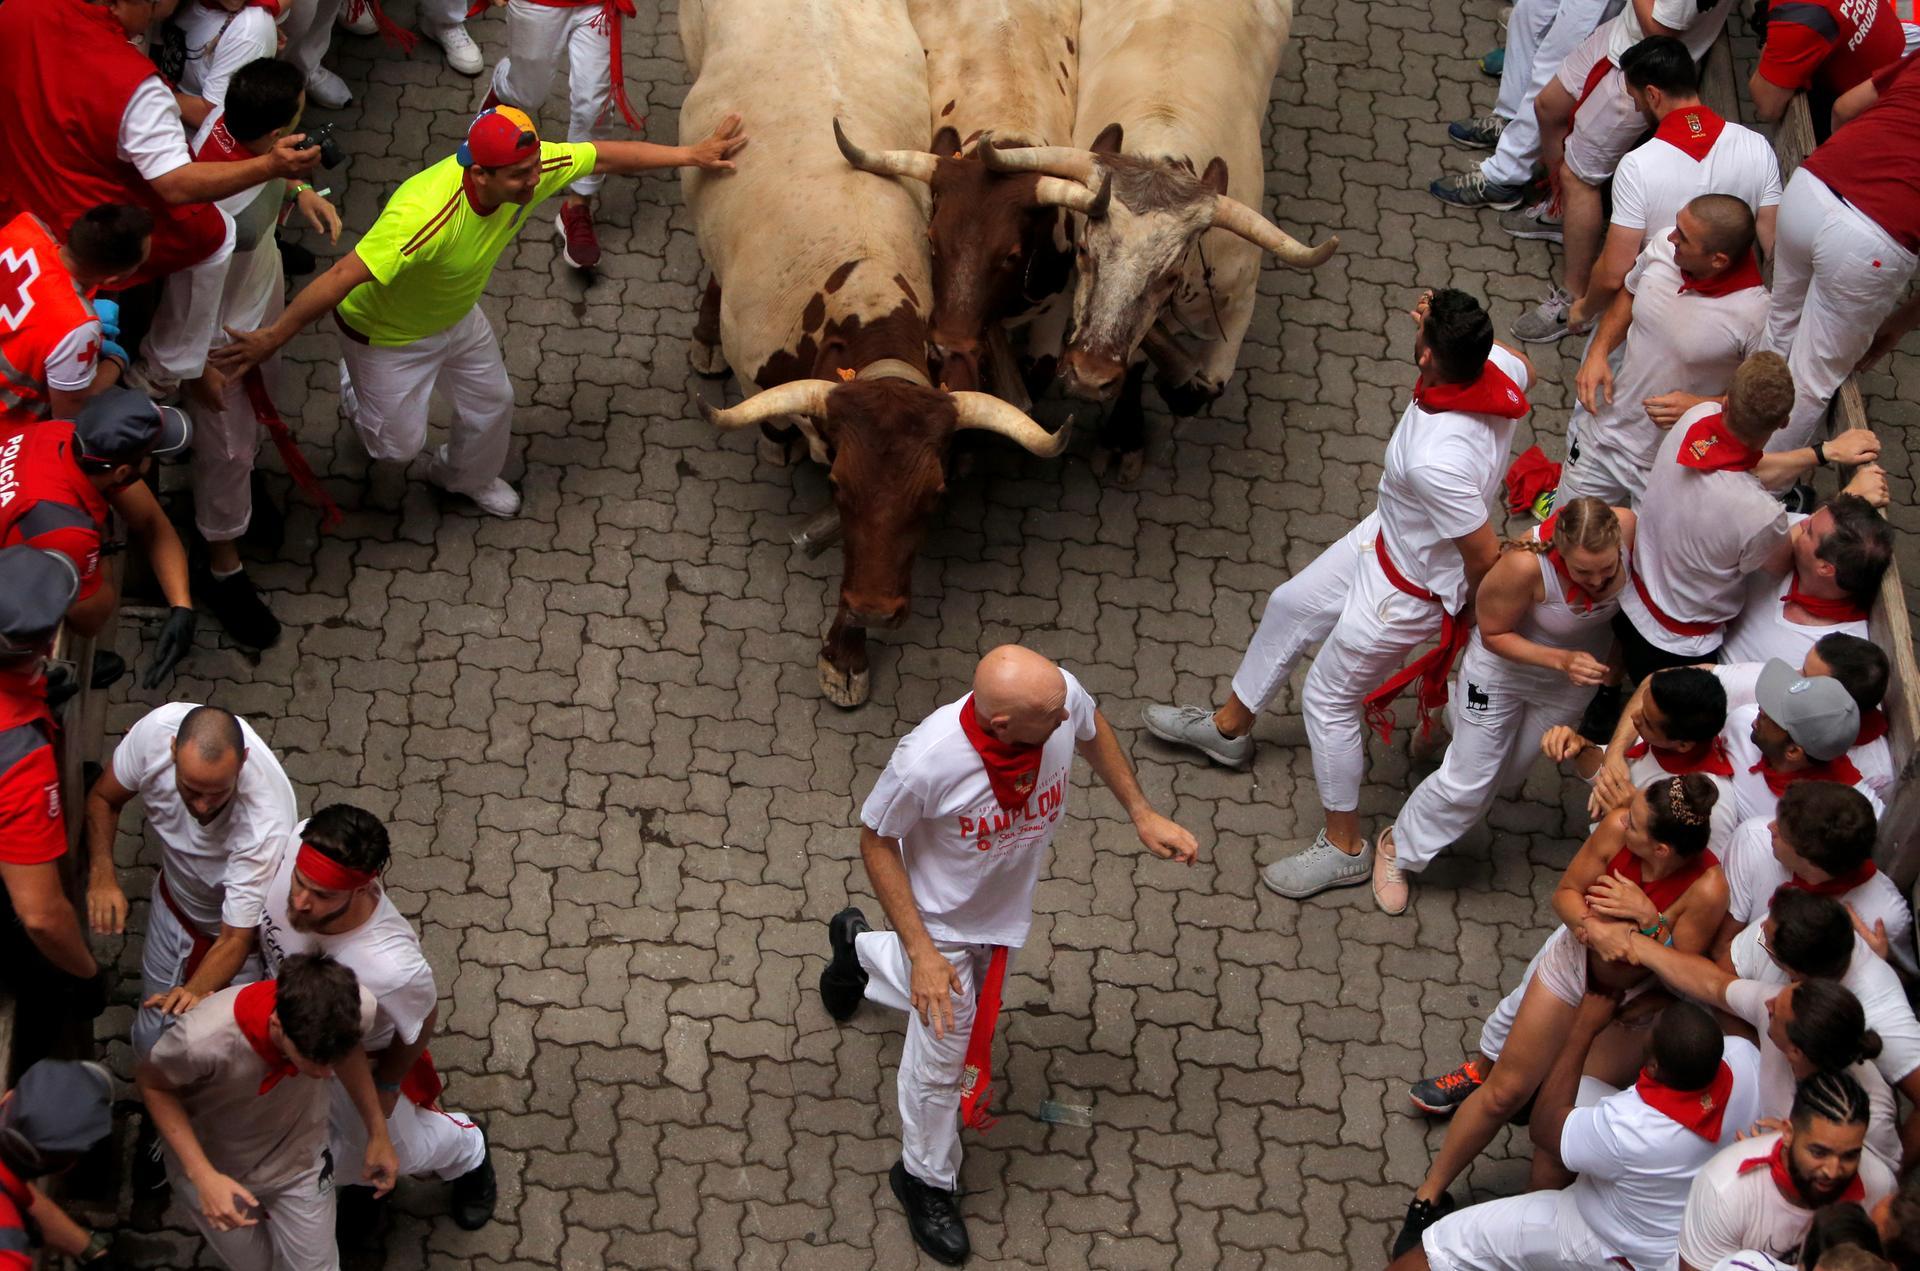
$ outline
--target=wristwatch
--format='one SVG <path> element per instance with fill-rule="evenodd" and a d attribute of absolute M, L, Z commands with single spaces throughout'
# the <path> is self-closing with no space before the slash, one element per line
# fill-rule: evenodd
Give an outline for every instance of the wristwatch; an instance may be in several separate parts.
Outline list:
<path fill-rule="evenodd" d="M 1816 460 L 1816 466 L 1827 466 L 1829 461 L 1824 448 L 1824 442 L 1816 439 L 1811 446 Z"/>
<path fill-rule="evenodd" d="M 97 1230 L 91 1233 L 86 1246 L 79 1256 L 79 1262 L 89 1263 L 103 1259 L 111 1252 L 114 1240 L 110 1233 Z"/>

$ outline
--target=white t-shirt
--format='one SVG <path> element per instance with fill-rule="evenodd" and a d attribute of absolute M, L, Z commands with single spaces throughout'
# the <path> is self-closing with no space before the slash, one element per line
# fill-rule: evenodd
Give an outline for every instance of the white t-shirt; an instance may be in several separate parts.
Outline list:
<path fill-rule="evenodd" d="M 1691 1182 L 1702 1165 L 1755 1121 L 1759 1105 L 1759 1054 L 1753 1045 L 1740 1038 L 1726 1038 L 1722 1057 L 1734 1076 L 1718 1141 L 1708 1141 L 1647 1104 L 1632 1086 L 1587 1107 L 1576 1107 L 1565 1120 L 1560 1147 L 1562 1162 L 1579 1176 L 1568 1190 L 1582 1218 L 1603 1244 L 1638 1267 L 1656 1268 L 1670 1265 Z"/>
<path fill-rule="evenodd" d="M 1376 506 L 1381 534 L 1395 566 L 1408 581 L 1433 593 L 1449 613 L 1459 613 L 1467 598 L 1465 564 L 1454 540 L 1471 534 L 1490 522 L 1492 502 L 1506 474 L 1516 419 L 1451 411 L 1430 413 L 1410 402 L 1388 443 Z M 1487 359 L 1524 392 L 1530 383 L 1523 362 L 1496 344 Z"/>
<path fill-rule="evenodd" d="M 50 388 L 71 392 L 83 391 L 92 385 L 96 374 L 103 335 L 102 327 L 97 318 L 90 318 L 75 327 L 57 343 L 45 362 L 46 382 Z"/>
<path fill-rule="evenodd" d="M 1667 617 L 1682 623 L 1725 623 L 1737 616 L 1744 602 L 1746 577 L 1760 568 L 1786 542 L 1787 526 L 1784 509 L 1750 472 L 1698 470 L 1681 465 L 1677 459 L 1692 425 L 1722 408 L 1708 401 L 1685 413 L 1663 439 L 1650 473 L 1636 533 L 1635 568 L 1654 603 Z M 1719 646 L 1723 631 L 1694 636 L 1672 633 L 1650 613 L 1633 585 L 1622 593 L 1622 609 L 1638 632 L 1654 646 L 1679 655 L 1705 655 Z"/>
<path fill-rule="evenodd" d="M 1868 1027 L 1880 1035 L 1883 1049 L 1874 1064 L 1888 1084 L 1895 1086 L 1920 1067 L 1920 1027 L 1897 973 L 1856 935 L 1848 969 L 1839 981 L 1860 1001 Z M 1734 973 L 1742 978 L 1779 988 L 1788 982 L 1786 975 L 1761 946 L 1762 923 L 1752 923 L 1735 938 L 1729 951 Z"/>
<path fill-rule="evenodd" d="M 1732 0 L 1719 0 L 1706 12 L 1701 12 L 1697 0 L 1653 0 L 1652 13 L 1654 21 L 1678 33 L 1697 63 L 1712 46 L 1724 26 Z M 1628 0 L 1615 20 L 1608 48 L 1609 59 L 1618 67 L 1621 56 L 1647 36 L 1639 22 L 1633 0 Z"/>
<path fill-rule="evenodd" d="M 1770 818 L 1756 817 L 1740 824 L 1721 860 L 1729 891 L 1728 917 L 1738 922 L 1752 924 L 1764 922 L 1773 893 L 1790 879 L 1792 873 L 1774 856 Z M 1879 872 L 1838 898 L 1853 908 L 1870 927 L 1876 919 L 1884 922 L 1890 942 L 1903 944 L 1912 925 L 1911 911 L 1899 888 L 1885 873 Z"/>
<path fill-rule="evenodd" d="M 247 752 L 233 799 L 210 823 L 202 824 L 189 812 L 178 793 L 172 747 L 181 723 L 195 703 L 172 703 L 156 708 L 133 725 L 115 749 L 111 763 L 115 780 L 142 799 L 147 822 L 162 843 L 161 866 L 168 890 L 202 934 L 217 935 L 222 924 L 246 930 L 260 924 L 265 889 L 282 843 L 297 819 L 295 792 L 273 752 L 243 719 L 239 723 Z"/>
<path fill-rule="evenodd" d="M 1728 694 L 1729 730 L 1735 715 L 1747 710 L 1743 718 L 1748 741 L 1741 753 L 1749 766 L 1760 757 L 1750 741 L 1751 723 L 1757 712 L 1757 688 L 1764 661 L 1736 660 L 1723 651 L 1724 661 L 1712 668 Z M 1883 811 L 1886 798 L 1891 793 L 1895 777 L 1890 747 L 1883 737 L 1849 749 L 1846 757 L 1862 775 L 1858 786 L 1873 804 L 1877 817 Z M 1810 631 L 1814 639 L 1808 641 L 1807 648 L 1826 634 L 1846 630 L 1852 623 L 1842 627 L 1793 630 Z M 1792 658 L 1776 654 L 1796 669 L 1805 662 L 1805 649 Z M 1776 801 L 1769 793 L 1765 803 L 1769 816 Z M 1750 801 L 1759 795 L 1750 788 L 1744 796 Z M 1764 780 L 1756 775 L 1750 774 L 1764 791 Z M 1787 581 L 1779 583 L 1781 595 L 1785 594 Z M 1862 638 L 1867 638 L 1863 623 Z"/>
<path fill-rule="evenodd" d="M 1650 237 L 1623 284 L 1634 297 L 1632 318 L 1621 347 L 1612 396 L 1592 417 L 1577 405 L 1575 430 L 1582 453 L 1604 453 L 1607 469 L 1627 479 L 1638 504 L 1644 496 L 1646 480 L 1666 433 L 1647 415 L 1644 400 L 1678 390 L 1700 396 L 1716 396 L 1726 391 L 1734 371 L 1747 356 L 1763 347 L 1771 296 L 1765 287 L 1753 287 L 1718 297 L 1680 289 L 1683 281 L 1666 228 Z"/>
<path fill-rule="evenodd" d="M 1722 735 L 1734 769 L 1733 787 L 1737 817 L 1742 822 L 1756 817 L 1771 818 L 1777 809 L 1778 797 L 1767 783 L 1763 772 L 1755 770 L 1762 757 L 1752 740 L 1752 728 L 1760 712 L 1756 703 L 1729 710 L 1727 725 Z M 1884 806 L 1865 772 L 1853 787 L 1865 795 L 1877 818 L 1884 813 Z"/>
<path fill-rule="evenodd" d="M 1781 1136 L 1776 1132 L 1723 1147 L 1698 1173 L 1688 1197 L 1678 1246 L 1679 1256 L 1694 1267 L 1711 1267 L 1744 1249 L 1759 1249 L 1776 1258 L 1796 1263 L 1800 1244 L 1813 1214 L 1782 1195 L 1765 1164 L 1742 1171 L 1747 1163 L 1768 1157 Z M 1861 1154 L 1858 1177 L 1866 1192 L 1865 1205 L 1869 1208 L 1895 1187 L 1894 1174 L 1870 1152 Z"/>
<path fill-rule="evenodd" d="M 1720 657 L 1726 662 L 1763 664 L 1766 660 L 1777 657 L 1798 669 L 1815 643 L 1829 634 L 1846 634 L 1865 639 L 1871 638 L 1869 624 L 1864 620 L 1843 622 L 1831 625 L 1803 625 L 1787 619 L 1785 600 L 1795 579 L 1793 572 L 1778 578 L 1761 572 L 1748 577 L 1746 598 L 1742 611 L 1728 626 Z M 1790 526 L 1808 519 L 1805 515 L 1790 515 Z"/>
<path fill-rule="evenodd" d="M 1685 107 L 1671 112 L 1653 137 L 1627 154 L 1620 162 L 1613 181 L 1612 225 L 1643 231 L 1643 246 L 1650 231 L 1672 228 L 1681 209 L 1696 196 L 1710 193 L 1737 196 L 1755 213 L 1781 202 L 1782 188 L 1778 162 L 1770 143 L 1759 133 L 1705 111 L 1705 107 Z M 1716 119 L 1724 125 L 1700 159 L 1666 139 L 1692 127 L 1711 128 Z"/>
<path fill-rule="evenodd" d="M 1785 1119 L 1790 1113 L 1797 1085 L 1790 1063 L 1771 1037 L 1769 1005 L 1787 986 L 1742 978 L 1729 985 L 1724 995 L 1727 1010 L 1757 1029 L 1759 1053 L 1759 1105 L 1756 1117 Z M 1868 1096 L 1871 1112 L 1866 1146 L 1892 1170 L 1898 1170 L 1902 1150 L 1896 1101 L 1886 1080 L 1871 1062 L 1862 1061 L 1845 1070 L 1859 1083 Z"/>
<path fill-rule="evenodd" d="M 1728 1256 L 1715 1264 L 1711 1271 L 1797 1271 L 1797 1253 L 1795 1262 L 1782 1262 L 1761 1251 L 1748 1249 Z"/>
<path fill-rule="evenodd" d="M 223 104 L 228 83 L 239 68 L 256 59 L 274 57 L 277 44 L 277 27 L 274 17 L 264 8 L 250 4 L 233 14 L 201 3 L 197 0 L 186 0 L 172 20 L 184 34 L 187 57 L 181 76 L 181 91 L 201 98 L 217 106 Z"/>
<path fill-rule="evenodd" d="M 144 179 L 150 182 L 191 162 L 186 140 L 184 123 L 172 94 L 156 74 L 136 87 L 124 112 L 117 140 L 117 156 L 133 165 Z"/>
<path fill-rule="evenodd" d="M 434 977 L 414 928 L 383 892 L 373 914 L 358 928 L 333 935 L 295 931 L 290 918 L 289 899 L 291 882 L 305 822 L 286 838 L 266 895 L 266 910 L 260 925 L 260 945 L 269 977 L 277 976 L 284 959 L 303 953 L 324 953 L 352 970 L 363 987 L 373 994 L 379 1008 L 374 1025 L 366 1034 L 363 1045 L 370 1052 L 382 1051 L 396 1040 L 412 1045 L 439 1000 Z"/>
<path fill-rule="evenodd" d="M 1032 923 L 1032 895 L 1052 840 L 1064 817 L 1076 744 L 1095 736 L 1095 703 L 1073 675 L 1064 671 L 1068 720 L 1046 740 L 1032 793 L 1021 808 L 1004 811 L 996 800 L 982 760 L 963 731 L 959 712 L 971 697 L 938 708 L 898 743 L 888 764 L 862 808 L 861 823 L 878 835 L 899 840 L 916 907 L 932 939 L 943 942 L 1022 946 Z"/>

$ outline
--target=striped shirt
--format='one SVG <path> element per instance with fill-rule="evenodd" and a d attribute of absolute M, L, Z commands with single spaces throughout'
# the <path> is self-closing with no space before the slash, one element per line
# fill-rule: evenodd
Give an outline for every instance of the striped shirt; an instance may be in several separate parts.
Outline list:
<path fill-rule="evenodd" d="M 355 288 L 339 305 L 339 317 L 358 335 L 375 346 L 404 346 L 446 330 L 462 319 L 480 299 L 497 261 L 537 205 L 595 169 L 596 151 L 592 144 L 542 143 L 539 183 L 526 205 L 503 204 L 487 215 L 477 210 L 465 188 L 466 170 L 451 156 L 408 179 L 392 195 L 376 221 L 354 249 L 376 280 Z"/>

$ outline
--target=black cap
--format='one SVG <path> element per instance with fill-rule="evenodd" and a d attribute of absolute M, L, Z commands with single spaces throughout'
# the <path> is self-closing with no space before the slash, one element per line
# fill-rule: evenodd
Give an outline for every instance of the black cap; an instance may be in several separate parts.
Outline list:
<path fill-rule="evenodd" d="M 36 651 L 54 633 L 77 592 L 80 582 L 77 568 L 65 554 L 24 545 L 0 548 L 0 656 Z"/>
<path fill-rule="evenodd" d="M 106 1069 L 97 1063 L 54 1060 L 42 1060 L 26 1069 L 0 1116 L 0 1136 L 17 1137 L 42 1158 L 54 1153 L 77 1154 L 86 1152 L 111 1133 L 112 1078 Z"/>
<path fill-rule="evenodd" d="M 191 439 L 191 427 L 185 414 L 174 408 L 160 405 L 133 389 L 113 386 L 89 398 L 74 417 L 78 459 L 113 464 L 136 462 L 145 455 L 166 456 L 184 449 Z"/>

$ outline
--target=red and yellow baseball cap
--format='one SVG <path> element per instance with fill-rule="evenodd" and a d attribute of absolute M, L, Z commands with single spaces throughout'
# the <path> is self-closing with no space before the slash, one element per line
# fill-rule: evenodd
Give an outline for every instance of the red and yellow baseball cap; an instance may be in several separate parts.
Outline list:
<path fill-rule="evenodd" d="M 475 117 L 468 130 L 466 138 L 457 151 L 457 161 L 462 167 L 480 166 L 490 168 L 510 166 L 538 152 L 540 143 L 534 122 L 525 112 L 515 107 L 503 104 L 491 107 Z"/>

